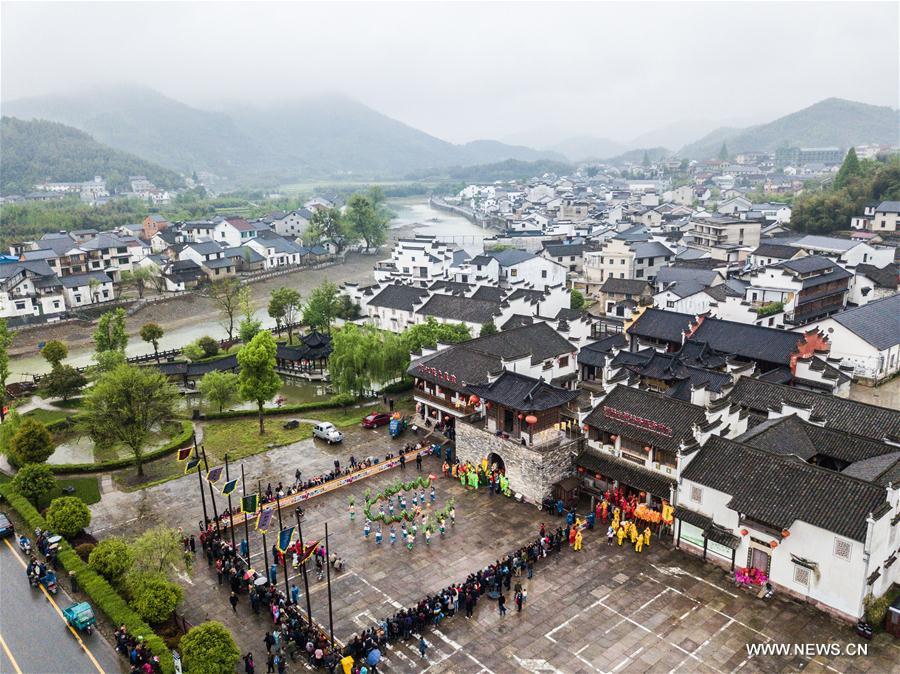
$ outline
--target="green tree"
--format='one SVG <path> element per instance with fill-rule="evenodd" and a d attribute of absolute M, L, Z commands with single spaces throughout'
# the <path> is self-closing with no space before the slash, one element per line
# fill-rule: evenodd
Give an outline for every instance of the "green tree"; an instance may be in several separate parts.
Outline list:
<path fill-rule="evenodd" d="M 61 340 L 49 340 L 41 350 L 42 357 L 54 368 L 58 366 L 68 355 L 68 348 Z"/>
<path fill-rule="evenodd" d="M 145 621 L 152 625 L 163 623 L 170 618 L 177 605 L 183 598 L 183 591 L 179 585 L 167 579 L 163 574 L 143 573 L 130 573 L 126 578 L 125 586 L 130 600 L 129 603 Z"/>
<path fill-rule="evenodd" d="M 198 339 L 197 342 L 198 346 L 203 350 L 204 357 L 208 358 L 218 355 L 220 347 L 218 341 L 207 335 Z"/>
<path fill-rule="evenodd" d="M 727 161 L 729 158 L 729 153 L 725 142 L 723 142 L 718 155 L 718 159 L 721 161 Z"/>
<path fill-rule="evenodd" d="M 56 479 L 50 467 L 42 463 L 29 463 L 20 468 L 13 479 L 13 486 L 17 491 L 32 502 L 36 507 L 40 508 L 40 501 L 56 487 Z"/>
<path fill-rule="evenodd" d="M 833 188 L 840 189 L 847 186 L 851 179 L 860 177 L 863 173 L 854 147 L 851 147 L 846 155 L 844 160 L 833 181 Z"/>
<path fill-rule="evenodd" d="M 0 453 L 8 455 L 12 454 L 12 441 L 22 424 L 23 417 L 13 408 L 6 417 L 2 424 L 0 424 Z"/>
<path fill-rule="evenodd" d="M 143 475 L 143 452 L 152 432 L 163 427 L 175 417 L 178 398 L 177 390 L 160 374 L 150 369 L 126 365 L 120 365 L 115 369 L 102 375 L 86 396 L 83 409 L 81 426 L 95 441 L 104 444 L 120 443 L 126 446 L 135 457 L 138 475 Z"/>
<path fill-rule="evenodd" d="M 81 391 L 87 384 L 87 378 L 75 368 L 69 365 L 64 364 L 55 366 L 50 372 L 40 379 L 39 389 L 45 397 L 58 398 L 65 400 Z"/>
<path fill-rule="evenodd" d="M 239 391 L 242 399 L 255 401 L 258 408 L 259 429 L 260 435 L 264 434 L 264 408 L 265 402 L 272 398 L 282 386 L 281 380 L 275 370 L 276 366 L 276 354 L 277 346 L 273 337 L 267 330 L 259 333 L 247 344 L 242 347 L 236 356 L 240 367 L 239 380 Z"/>
<path fill-rule="evenodd" d="M 275 319 L 279 337 L 282 326 L 286 326 L 288 331 L 288 343 L 291 343 L 293 339 L 292 335 L 293 325 L 297 320 L 297 316 L 301 308 L 301 294 L 293 288 L 281 287 L 272 291 L 268 308 L 268 312 L 269 316 Z"/>
<path fill-rule="evenodd" d="M 241 308 L 241 284 L 237 279 L 227 278 L 211 282 L 209 289 L 210 297 L 221 313 L 223 320 L 223 325 L 227 331 L 229 341 L 233 340 L 234 336 L 235 317 Z"/>
<path fill-rule="evenodd" d="M 358 396 L 371 389 L 377 384 L 383 384 L 402 376 L 409 364 L 409 351 L 402 336 L 389 332 L 380 331 L 371 326 L 359 326 L 349 323 L 334 333 L 332 343 L 332 353 L 329 358 L 329 371 L 332 382 L 340 393 L 350 394 Z"/>
<path fill-rule="evenodd" d="M 124 308 L 118 308 L 112 311 L 105 312 L 100 318 L 93 334 L 93 338 L 96 353 L 108 351 L 118 351 L 124 353 L 127 346 L 128 339 L 125 324 L 126 316 Z"/>
<path fill-rule="evenodd" d="M 51 436 L 45 425 L 41 422 L 31 417 L 25 416 L 22 420 L 10 442 L 9 457 L 14 464 L 21 466 L 31 463 L 43 463 L 53 454 L 54 448 Z"/>
<path fill-rule="evenodd" d="M 402 334 L 403 343 L 408 353 L 418 352 L 425 348 L 435 348 L 438 342 L 449 344 L 457 343 L 471 339 L 471 335 L 468 327 L 461 323 L 455 324 L 438 323 L 433 317 L 428 317 L 424 322 L 408 327 Z"/>
<path fill-rule="evenodd" d="M 140 335 L 143 341 L 152 344 L 157 364 L 160 362 L 158 352 L 159 342 L 164 334 L 164 330 L 159 324 L 150 322 L 143 325 L 140 330 Z"/>
<path fill-rule="evenodd" d="M 361 314 L 360 306 L 352 301 L 350 297 L 346 295 L 340 295 L 338 302 L 339 304 L 337 317 L 347 321 L 352 321 L 358 319 Z"/>
<path fill-rule="evenodd" d="M 74 537 L 90 524 L 91 513 L 87 505 L 80 499 L 74 496 L 62 496 L 52 500 L 50 505 L 46 512 L 46 520 L 51 530 L 57 532 L 68 539 Z"/>
<path fill-rule="evenodd" d="M 337 285 L 329 281 L 325 281 L 311 292 L 303 311 L 303 322 L 312 328 L 330 332 L 331 324 L 337 316 L 340 309 L 340 304 Z"/>
<path fill-rule="evenodd" d="M 262 330 L 262 323 L 257 319 L 244 317 L 240 322 L 238 330 L 238 336 L 240 341 L 245 344 L 250 342 L 254 336 Z"/>
<path fill-rule="evenodd" d="M 303 236 L 304 243 L 311 246 L 324 241 L 333 241 L 340 252 L 344 248 L 347 236 L 345 224 L 342 219 L 340 210 L 336 208 L 316 210 L 310 219 L 309 225 Z"/>
<path fill-rule="evenodd" d="M 482 325 L 478 335 L 482 337 L 497 334 L 498 330 L 496 326 L 492 320 L 488 322 L 483 324 Z"/>
<path fill-rule="evenodd" d="M 113 350 L 115 351 L 105 351 L 97 352 L 93 355 L 94 363 L 90 371 L 93 378 L 97 378 L 110 371 L 126 363 L 125 353 L 121 351 Z"/>
<path fill-rule="evenodd" d="M 181 639 L 180 644 L 182 660 L 185 670 L 191 674 L 232 674 L 240 658 L 240 652 L 232 636 L 228 630 L 222 623 L 214 621 L 207 621 L 190 629 Z"/>
<path fill-rule="evenodd" d="M 198 384 L 198 388 L 204 400 L 213 405 L 217 406 L 220 413 L 239 399 L 238 390 L 238 374 L 213 370 L 204 375 Z"/>
<path fill-rule="evenodd" d="M 185 553 L 181 533 L 176 529 L 162 525 L 158 525 L 147 530 L 131 543 L 131 550 L 133 558 L 133 567 L 136 573 L 164 574 L 171 579 L 178 573 L 190 571 L 193 559 L 190 553 Z"/>
<path fill-rule="evenodd" d="M 570 291 L 570 310 L 582 312 L 586 309 L 586 301 L 584 295 L 579 291 L 574 289 Z"/>
<path fill-rule="evenodd" d="M 143 298 L 146 287 L 153 284 L 154 276 L 156 275 L 151 267 L 145 267 L 141 266 L 131 270 L 124 270 L 121 275 L 121 283 L 124 285 L 134 286 L 137 291 L 139 298 Z"/>
<path fill-rule="evenodd" d="M 95 571 L 115 585 L 119 583 L 131 568 L 134 560 L 134 555 L 132 549 L 124 539 L 117 537 L 100 540 L 91 552 L 88 561 L 89 566 Z"/>
<path fill-rule="evenodd" d="M 182 348 L 182 353 L 189 361 L 194 362 L 201 361 L 204 357 L 204 353 L 203 349 L 199 344 L 197 340 L 191 342 Z"/>
<path fill-rule="evenodd" d="M 8 349 L 12 342 L 13 337 L 9 330 L 5 319 L 0 318 L 0 421 L 4 420 L 5 416 L 6 388 L 9 375 L 9 358 Z"/>
<path fill-rule="evenodd" d="M 367 197 L 358 194 L 350 197 L 347 204 L 344 220 L 349 237 L 365 241 L 366 250 L 379 246 L 385 241 L 387 232 L 387 220 L 379 214 L 373 204 Z"/>

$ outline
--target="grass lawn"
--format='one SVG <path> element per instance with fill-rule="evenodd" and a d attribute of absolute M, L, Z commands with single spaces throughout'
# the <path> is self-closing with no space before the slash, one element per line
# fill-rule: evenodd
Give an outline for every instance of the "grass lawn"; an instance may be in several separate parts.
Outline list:
<path fill-rule="evenodd" d="M 60 400 L 53 403 L 54 406 L 63 408 L 68 409 L 77 409 L 82 407 L 83 402 L 83 398 L 71 398 L 67 400 Z"/>
<path fill-rule="evenodd" d="M 49 497 L 46 497 L 41 504 L 42 508 L 49 504 L 52 499 L 64 495 L 72 495 L 76 496 L 89 505 L 99 502 L 101 499 L 98 477 L 69 477 L 63 476 L 57 478 L 57 487 L 51 491 Z M 12 478 L 4 473 L 0 473 L 0 483 L 10 482 Z M 74 494 L 64 494 L 62 490 L 67 487 L 74 487 Z"/>
<path fill-rule="evenodd" d="M 312 426 L 304 423 L 294 430 L 286 430 L 282 427 L 284 419 L 267 418 L 265 424 L 265 435 L 260 435 L 258 431 L 258 420 L 254 416 L 235 419 L 213 421 L 203 425 L 203 444 L 211 465 L 214 459 L 216 464 L 222 462 L 227 452 L 229 460 L 245 458 L 265 451 L 272 445 L 284 445 L 312 438 Z"/>
<path fill-rule="evenodd" d="M 32 418 L 37 420 L 46 425 L 60 421 L 72 416 L 73 412 L 65 410 L 48 410 L 40 408 L 37 408 L 24 414 L 22 418 Z"/>

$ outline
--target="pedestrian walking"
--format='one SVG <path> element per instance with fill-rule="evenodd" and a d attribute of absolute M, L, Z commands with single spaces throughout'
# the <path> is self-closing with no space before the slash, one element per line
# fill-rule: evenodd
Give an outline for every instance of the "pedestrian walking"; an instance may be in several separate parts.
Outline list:
<path fill-rule="evenodd" d="M 238 603 L 238 598 L 237 593 L 233 591 L 229 597 L 229 601 L 232 607 L 234 613 L 236 613 L 236 607 Z"/>
<path fill-rule="evenodd" d="M 275 641 L 271 634 L 268 632 L 266 632 L 264 638 L 264 644 L 267 650 L 267 652 L 271 652 L 272 646 L 274 645 Z"/>
<path fill-rule="evenodd" d="M 424 636 L 420 636 L 420 638 L 418 646 L 421 657 L 424 659 L 426 658 L 426 653 L 428 646 L 424 638 Z"/>
<path fill-rule="evenodd" d="M 267 656 L 267 674 L 275 674 L 275 654 L 269 652 Z"/>
<path fill-rule="evenodd" d="M 190 537 L 190 543 L 189 541 L 190 549 L 190 550 L 192 554 L 196 554 L 196 540 L 194 535 L 192 534 Z"/>
<path fill-rule="evenodd" d="M 505 596 L 501 593 L 498 597 L 498 605 L 499 613 L 501 617 L 505 616 L 507 611 L 505 605 Z"/>
<path fill-rule="evenodd" d="M 291 600 L 294 605 L 298 604 L 300 596 L 300 591 L 296 584 L 291 584 Z"/>
<path fill-rule="evenodd" d="M 244 664 L 244 670 L 245 674 L 255 674 L 255 664 L 253 659 L 252 652 L 248 652 L 243 658 Z"/>
<path fill-rule="evenodd" d="M 416 467 L 418 472 L 421 472 L 422 466 L 422 459 L 421 455 L 417 453 L 416 458 Z"/>
<path fill-rule="evenodd" d="M 607 545 L 610 546 L 613 544 L 613 540 L 615 536 L 614 528 L 610 525 L 608 528 L 606 536 L 607 538 Z"/>

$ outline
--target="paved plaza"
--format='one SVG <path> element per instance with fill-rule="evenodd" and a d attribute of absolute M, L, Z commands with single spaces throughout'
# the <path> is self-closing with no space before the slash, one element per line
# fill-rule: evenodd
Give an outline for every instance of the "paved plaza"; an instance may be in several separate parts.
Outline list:
<path fill-rule="evenodd" d="M 725 571 L 655 540 L 640 556 L 628 547 L 608 546 L 600 529 L 587 533 L 583 552 L 567 550 L 538 563 L 533 580 L 521 579 L 529 591 L 525 609 L 518 615 L 510 596 L 508 616 L 500 617 L 495 603 L 483 597 L 472 620 L 454 617 L 424 635 L 430 646 L 425 660 L 420 657 L 414 641 L 388 646 L 381 672 L 470 672 L 474 674 L 505 674 L 509 672 L 777 672 L 786 671 L 879 672 L 898 671 L 900 649 L 887 634 L 867 643 L 858 640 L 850 627 L 800 603 L 776 597 L 770 604 L 735 586 Z M 394 470 L 307 502 L 303 539 L 321 539 L 328 521 L 332 550 L 344 557 L 348 568 L 332 577 L 334 628 L 336 638 L 345 643 L 353 634 L 482 567 L 534 537 L 542 520 L 554 528 L 563 522 L 549 514 L 486 491 L 466 492 L 455 479 L 438 478 L 436 508 L 455 498 L 458 524 L 426 547 L 420 535 L 412 552 L 398 542 L 392 549 L 386 536 L 380 547 L 363 537 L 362 494 L 417 476 L 414 461 L 404 471 Z M 148 517 L 194 530 L 201 515 L 196 474 L 133 495 L 140 501 L 118 517 L 104 499 L 96 510 L 94 525 L 100 536 L 146 528 Z M 411 438 L 391 441 L 385 431 L 352 430 L 344 447 L 330 447 L 307 441 L 244 461 L 248 480 L 259 475 L 263 485 L 281 475 L 286 483 L 299 465 L 307 476 L 330 467 L 334 457 L 381 455 Z M 244 597 L 235 616 L 227 601 L 228 593 L 201 557 L 186 584 L 185 614 L 191 620 L 220 619 L 231 629 L 242 652 L 264 653 L 262 636 L 272 623 L 265 615 L 254 617 Z M 841 654 L 748 657 L 747 643 L 840 644 Z M 326 583 L 309 574 L 313 619 L 328 628 Z M 259 535 L 251 531 L 251 557 L 257 569 L 264 566 Z M 847 655 L 847 645 L 867 644 L 869 655 Z M 422 472 L 440 474 L 439 459 L 427 458 Z M 357 517 L 349 522 L 348 495 L 355 496 Z M 299 660 L 288 671 L 304 671 L 309 668 Z M 288 580 L 302 588 L 302 578 L 291 573 Z"/>

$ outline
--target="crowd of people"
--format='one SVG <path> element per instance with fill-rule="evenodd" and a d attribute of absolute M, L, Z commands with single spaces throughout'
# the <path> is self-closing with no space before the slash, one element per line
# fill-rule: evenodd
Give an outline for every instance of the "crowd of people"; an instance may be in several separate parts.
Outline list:
<path fill-rule="evenodd" d="M 146 647 L 142 636 L 136 636 L 128 632 L 127 627 L 123 624 L 114 630 L 115 650 L 129 661 L 130 674 L 160 674 L 162 670 L 160 665 L 159 658 Z"/>

